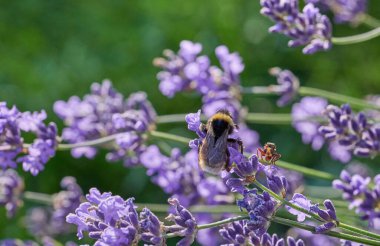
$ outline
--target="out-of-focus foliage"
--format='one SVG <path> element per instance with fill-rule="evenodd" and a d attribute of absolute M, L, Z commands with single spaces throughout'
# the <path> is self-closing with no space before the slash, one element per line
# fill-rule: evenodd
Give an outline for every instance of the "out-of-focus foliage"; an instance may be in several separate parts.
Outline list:
<path fill-rule="evenodd" d="M 242 85 L 247 86 L 272 84 L 274 80 L 267 72 L 270 67 L 277 66 L 290 69 L 300 78 L 301 84 L 359 97 L 380 92 L 380 39 L 349 46 L 335 46 L 329 51 L 307 56 L 302 54 L 301 49 L 287 48 L 287 38 L 281 35 L 268 34 L 267 29 L 273 23 L 259 14 L 259 0 L 166 1 L 158 0 L 120 1 L 55 1 L 28 0 L 3 2 L 0 11 L 0 101 L 6 101 L 9 106 L 16 104 L 22 111 L 46 109 L 49 119 L 57 123 L 60 130 L 63 125 L 53 113 L 52 108 L 54 101 L 76 95 L 81 96 L 88 92 L 91 83 L 106 78 L 111 79 L 118 90 L 126 96 L 133 91 L 145 90 L 159 114 L 195 112 L 202 105 L 199 96 L 181 94 L 170 100 L 159 93 L 158 82 L 155 77 L 158 69 L 152 66 L 152 59 L 161 55 L 162 50 L 167 48 L 177 50 L 180 41 L 186 39 L 202 43 L 206 53 L 211 55 L 216 45 L 225 44 L 232 51 L 238 51 L 243 58 L 246 68 L 242 75 Z M 94 185 L 103 191 L 110 191 L 125 197 L 136 196 L 139 202 L 165 202 L 167 197 L 150 183 L 143 168 L 127 169 L 118 164 L 105 163 L 104 153 L 100 153 L 95 160 L 74 159 L 66 152 L 60 152 L 46 165 L 46 170 L 36 177 L 23 173 L 27 190 L 49 193 L 58 192 L 61 178 L 67 175 L 75 176 L 85 192 Z M 277 143 L 279 151 L 288 161 L 311 166 L 318 164 L 318 168 L 336 172 L 342 168 L 341 164 L 332 161 L 326 151 L 315 152 L 308 146 L 302 144 L 300 136 L 289 126 L 250 125 L 260 133 L 262 143 L 269 140 Z M 28 237 L 22 226 L 22 217 L 25 213 L 25 207 L 14 219 L 6 220 L 4 209 L 0 209 L 0 237 Z M 274 97 L 262 97 L 244 94 L 244 103 L 253 112 L 289 112 L 291 108 L 277 109 Z M 351 35 L 369 30 L 366 26 L 351 27 L 346 25 L 334 25 L 334 36 Z M 159 130 L 191 136 L 184 123 L 160 126 Z M 369 13 L 375 16 L 379 14 L 380 2 L 372 0 L 369 5 Z M 173 146 L 188 147 L 175 143 L 167 142 Z M 375 158 L 372 167 L 380 160 Z M 26 208 L 36 204 L 26 203 Z"/>

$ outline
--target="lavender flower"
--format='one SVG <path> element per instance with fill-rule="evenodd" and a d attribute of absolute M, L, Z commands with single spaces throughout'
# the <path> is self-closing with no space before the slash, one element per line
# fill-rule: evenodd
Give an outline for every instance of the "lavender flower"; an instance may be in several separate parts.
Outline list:
<path fill-rule="evenodd" d="M 258 160 L 257 156 L 253 155 L 249 158 L 247 158 L 237 150 L 231 147 L 229 149 L 231 166 L 233 166 L 232 171 L 238 177 L 225 176 L 224 179 L 227 185 L 231 190 L 233 192 L 238 192 L 243 194 L 248 190 L 245 186 L 255 181 L 256 177 L 256 173 L 263 168 L 262 164 Z"/>
<path fill-rule="evenodd" d="M 380 229 L 379 223 L 380 217 L 380 212 L 378 212 L 378 205 L 380 202 L 380 175 L 375 176 L 373 180 L 375 184 L 374 187 L 370 187 L 371 177 L 363 177 L 357 174 L 350 175 L 347 171 L 343 170 L 340 175 L 340 180 L 333 180 L 333 188 L 343 191 L 342 198 L 350 202 L 349 209 L 355 209 L 355 213 L 362 215 L 362 220 L 369 220 L 369 227 L 376 229 Z"/>
<path fill-rule="evenodd" d="M 194 241 L 197 230 L 197 223 L 195 219 L 191 213 L 185 208 L 181 205 L 177 199 L 172 198 L 167 201 L 173 206 L 174 212 L 170 214 L 166 219 L 170 221 L 175 222 L 175 225 L 168 227 L 170 232 L 183 237 L 177 244 L 177 246 L 184 246 L 191 245 Z"/>
<path fill-rule="evenodd" d="M 333 203 L 329 200 L 324 201 L 325 210 L 319 208 L 318 204 L 312 205 L 310 200 L 308 200 L 303 194 L 295 193 L 293 198 L 290 202 L 314 214 L 319 216 L 325 223 L 316 227 L 315 230 L 316 233 L 323 233 L 328 231 L 336 227 L 339 223 L 336 215 L 336 211 Z M 293 208 L 289 206 L 286 206 L 287 211 L 292 214 L 297 215 L 297 221 L 304 221 L 306 217 L 310 217 L 310 215 L 304 213 Z"/>
<path fill-rule="evenodd" d="M 165 226 L 149 209 L 144 208 L 140 214 L 140 219 L 133 202 L 135 198 L 130 198 L 125 200 L 118 196 L 113 196 L 110 192 L 106 193 L 101 193 L 96 188 L 92 188 L 86 197 L 87 201 L 79 205 L 75 212 L 70 214 L 66 217 L 67 222 L 77 225 L 77 237 L 82 240 L 84 231 L 88 232 L 89 237 L 97 240 L 94 245 L 137 245 L 140 240 L 153 245 L 163 245 L 165 242 L 164 233 L 174 233 L 175 235 L 185 237 L 176 245 L 190 245 L 194 240 L 197 227 L 197 224 L 192 214 L 179 203 L 177 199 L 169 199 L 169 203 L 172 205 L 175 212 L 169 215 L 167 220 L 176 223 L 170 226 Z"/>
<path fill-rule="evenodd" d="M 16 168 L 18 162 L 22 163 L 24 171 L 30 172 L 32 175 L 36 175 L 43 170 L 45 165 L 49 159 L 55 155 L 55 150 L 57 146 L 57 129 L 55 123 L 50 123 L 47 125 L 43 122 L 46 118 L 46 114 L 44 111 L 31 113 L 27 112 L 22 113 L 18 111 L 16 107 L 9 109 L 7 108 L 5 103 L 1 102 L 0 105 L 0 167 L 3 169 L 12 168 Z M 27 149 L 22 148 L 24 143 L 21 134 L 23 132 L 33 132 L 37 137 Z M 27 155 L 18 156 L 23 153 Z"/>
<path fill-rule="evenodd" d="M 155 111 L 143 92 L 131 94 L 129 98 L 124 100 L 123 96 L 114 89 L 110 81 L 104 80 L 102 84 L 96 83 L 92 84 L 91 89 L 91 94 L 85 96 L 82 100 L 76 96 L 71 97 L 67 102 L 61 101 L 57 101 L 54 105 L 54 110 L 59 117 L 64 120 L 67 127 L 63 129 L 62 138 L 70 143 L 78 143 L 112 135 L 116 138 L 114 144 L 104 144 L 101 146 L 111 150 L 106 157 L 108 161 L 117 161 L 123 159 L 126 166 L 131 166 L 139 164 L 139 155 L 145 150 L 144 139 L 143 135 L 153 127 L 156 115 Z M 72 155 L 77 158 L 83 156 L 90 158 L 94 157 L 97 151 L 96 147 L 80 147 L 72 149 Z"/>
<path fill-rule="evenodd" d="M 202 110 L 207 117 L 211 117 L 217 111 L 223 109 L 228 110 L 231 114 L 234 120 L 242 130 L 237 136 L 243 139 L 246 143 L 246 150 L 253 151 L 258 145 L 258 134 L 247 127 L 244 123 L 246 111 L 241 105 L 240 84 L 240 74 L 244 69 L 244 65 L 240 56 L 236 53 L 231 53 L 226 46 L 218 46 L 215 50 L 216 57 L 218 58 L 221 67 L 213 66 L 210 63 L 210 59 L 206 56 L 198 56 L 202 49 L 200 44 L 187 41 L 182 41 L 180 45 L 180 50 L 177 55 L 172 51 L 164 51 L 165 58 L 159 58 L 155 59 L 154 64 L 164 69 L 157 76 L 160 81 L 160 89 L 163 94 L 169 97 L 173 97 L 175 93 L 182 91 L 194 90 L 201 94 L 203 103 Z"/>
<path fill-rule="evenodd" d="M 230 194 L 228 189 L 222 180 L 218 178 L 210 176 L 206 176 L 198 167 L 198 155 L 195 150 L 191 150 L 183 156 L 178 149 L 173 149 L 169 157 L 161 154 L 157 146 L 153 145 L 148 147 L 146 151 L 141 156 L 141 162 L 147 169 L 147 174 L 151 176 L 151 180 L 163 189 L 168 194 L 174 198 L 178 199 L 181 204 L 186 207 L 193 205 L 198 205 L 203 204 L 207 205 L 230 204 L 235 200 L 232 194 Z M 205 243 L 209 245 L 213 245 L 218 242 L 217 235 L 213 229 L 207 229 L 198 232 L 197 240 L 201 243 Z M 217 218 L 207 213 L 193 214 L 197 220 L 203 223 L 209 223 Z M 223 215 L 217 217 L 222 220 Z M 202 242 L 202 240 L 207 240 L 207 242 Z M 208 235 L 205 237 L 202 235 Z"/>
<path fill-rule="evenodd" d="M 323 8 L 327 8 L 331 10 L 334 14 L 334 18 L 335 22 L 340 23 L 348 22 L 355 23 L 359 21 L 361 16 L 365 13 L 367 5 L 367 1 L 365 0 L 307 0 L 307 2 L 317 4 L 321 6 Z"/>
<path fill-rule="evenodd" d="M 262 236 L 257 236 L 254 231 L 250 230 L 248 225 L 249 221 L 247 220 L 243 220 L 231 223 L 219 230 L 220 234 L 223 238 L 228 244 L 221 244 L 224 245 L 255 245 L 278 246 L 285 246 L 285 240 L 279 237 L 274 233 L 272 236 L 265 232 Z M 304 242 L 301 240 L 296 240 L 292 237 L 288 236 L 287 239 L 287 246 L 305 246 Z"/>
<path fill-rule="evenodd" d="M 276 77 L 278 85 L 273 85 L 269 87 L 269 90 L 279 94 L 280 95 L 281 95 L 280 99 L 277 102 L 277 106 L 282 107 L 288 104 L 297 95 L 299 88 L 300 84 L 299 80 L 291 71 L 287 70 L 282 70 L 281 68 L 275 67 L 269 70 L 271 75 Z"/>
<path fill-rule="evenodd" d="M 315 118 L 321 117 L 323 112 L 327 105 L 327 100 L 323 98 L 315 97 L 303 97 L 299 103 L 295 103 L 292 108 L 292 112 L 293 126 L 302 136 L 302 141 L 306 144 L 310 144 L 314 150 L 318 150 L 324 145 L 324 140 L 323 135 L 319 133 L 318 128 L 320 127 L 320 123 L 312 120 Z"/>
<path fill-rule="evenodd" d="M 326 16 L 319 13 L 319 9 L 315 7 L 311 2 L 304 7 L 302 12 L 299 11 L 298 0 L 288 0 L 284 1 L 278 0 L 261 0 L 261 7 L 262 5 L 261 13 L 277 23 L 268 30 L 271 32 L 282 33 L 293 39 L 288 44 L 289 47 L 301 46 L 305 45 L 303 52 L 305 54 L 311 54 L 321 50 L 327 50 L 332 47 L 331 38 L 331 24 L 329 20 Z"/>
<path fill-rule="evenodd" d="M 264 234 L 268 229 L 270 224 L 270 220 L 274 215 L 278 207 L 277 202 L 266 192 L 261 193 L 263 194 L 258 194 L 257 189 L 251 189 L 253 190 L 245 191 L 243 199 L 237 201 L 237 205 L 242 209 L 246 209 L 250 217 L 250 219 L 246 226 L 251 230 L 255 232 L 255 235 L 260 236 Z"/>
<path fill-rule="evenodd" d="M 78 184 L 76 182 L 75 178 L 67 176 L 61 180 L 61 186 L 63 190 L 56 194 L 52 195 L 53 206 L 52 208 L 46 207 L 36 207 L 28 211 L 28 214 L 26 218 L 27 224 L 26 222 L 27 227 L 31 234 L 41 236 L 50 236 L 66 234 L 71 231 L 71 226 L 66 223 L 66 216 L 70 213 L 74 212 L 76 208 L 80 205 L 82 196 L 83 196 L 82 191 Z"/>
<path fill-rule="evenodd" d="M 66 219 L 68 223 L 76 224 L 78 228 L 77 231 L 77 235 L 79 239 L 83 239 L 83 231 L 87 231 L 90 238 L 97 239 L 95 245 L 110 244 L 120 244 L 131 245 L 139 240 L 138 234 L 139 228 L 139 223 L 138 216 L 133 203 L 133 198 L 124 201 L 120 196 L 114 196 L 110 193 L 101 193 L 96 188 L 92 188 L 86 197 L 88 201 L 83 203 L 76 209 L 75 214 L 72 213 L 68 215 Z"/>
<path fill-rule="evenodd" d="M 22 206 L 22 201 L 21 196 L 24 190 L 24 181 L 13 169 L 9 169 L 5 171 L 0 171 L 0 206 L 4 206 L 7 212 L 7 217 L 13 217 L 18 207 Z"/>

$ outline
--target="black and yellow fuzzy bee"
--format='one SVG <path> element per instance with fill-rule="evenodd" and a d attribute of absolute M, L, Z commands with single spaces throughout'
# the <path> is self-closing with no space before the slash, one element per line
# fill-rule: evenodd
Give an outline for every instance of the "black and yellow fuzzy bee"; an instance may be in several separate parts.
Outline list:
<path fill-rule="evenodd" d="M 206 133 L 206 135 L 199 147 L 199 164 L 202 170 L 209 173 L 214 174 L 219 174 L 222 170 L 226 169 L 228 171 L 230 170 L 229 163 L 229 159 L 230 155 L 228 149 L 228 143 L 234 143 L 238 144 L 240 151 L 243 152 L 243 148 L 242 141 L 240 140 L 229 138 L 229 135 L 233 133 L 237 126 L 234 122 L 230 113 L 226 110 L 219 110 L 207 121 L 206 125 L 202 124 L 201 123 L 200 130 Z"/>

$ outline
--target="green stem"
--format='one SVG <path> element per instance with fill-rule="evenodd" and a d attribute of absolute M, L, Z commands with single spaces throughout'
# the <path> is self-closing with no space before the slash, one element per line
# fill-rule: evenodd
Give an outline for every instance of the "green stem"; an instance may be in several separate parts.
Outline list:
<path fill-rule="evenodd" d="M 351 36 L 343 37 L 334 37 L 332 38 L 332 42 L 337 45 L 346 45 L 358 43 L 370 40 L 379 36 L 380 36 L 380 27 L 378 27 L 374 29 L 365 33 L 360 34 Z"/>
<path fill-rule="evenodd" d="M 380 27 L 380 20 L 377 19 L 367 14 L 362 14 L 360 21 L 361 22 L 369 26 L 370 27 L 377 28 L 375 27 Z"/>
<path fill-rule="evenodd" d="M 329 231 L 323 234 L 328 235 L 332 237 L 343 239 L 355 242 L 362 243 L 368 245 L 380 245 L 380 241 L 375 240 L 356 236 L 344 233 L 333 231 Z M 271 219 L 273 222 L 285 225 L 292 227 L 295 227 L 313 232 L 314 234 L 316 229 L 312 226 L 307 225 L 298 223 L 295 221 L 283 218 L 277 217 L 275 217 Z"/>
<path fill-rule="evenodd" d="M 234 217 L 226 219 L 211 223 L 207 224 L 199 225 L 197 226 L 198 230 L 200 230 L 215 227 L 220 226 L 224 224 L 231 223 L 235 221 L 238 221 L 247 219 L 251 218 L 248 216 L 238 216 Z"/>
<path fill-rule="evenodd" d="M 111 142 L 115 140 L 118 136 L 122 134 L 123 133 L 117 133 L 119 134 L 115 134 L 103 137 L 93 140 L 85 141 L 77 143 L 71 144 L 59 144 L 57 150 L 69 150 L 75 148 L 82 147 L 97 146 Z"/>
<path fill-rule="evenodd" d="M 307 87 L 300 87 L 299 92 L 301 95 L 306 96 L 317 96 L 326 98 L 331 101 L 337 103 L 349 103 L 353 108 L 364 109 L 380 109 L 380 106 L 367 102 L 367 101 L 352 97 L 336 93 L 315 88 Z"/>
<path fill-rule="evenodd" d="M 290 114 L 286 114 L 278 113 L 274 114 L 270 113 L 248 113 L 246 117 L 245 116 L 245 121 L 249 123 L 264 124 L 284 124 L 288 125 L 292 123 L 292 118 Z"/>
<path fill-rule="evenodd" d="M 184 137 L 176 135 L 163 132 L 156 131 L 153 131 L 149 132 L 149 134 L 154 137 L 160 138 L 168 140 L 170 140 L 183 143 L 188 144 L 191 139 Z"/>
<path fill-rule="evenodd" d="M 302 166 L 301 166 L 287 162 L 286 161 L 278 160 L 277 162 L 276 160 L 276 165 L 283 168 L 290 170 L 296 171 L 301 173 L 305 175 L 310 177 L 319 178 L 331 181 L 335 179 L 338 179 L 338 177 L 329 173 L 321 171 L 306 167 Z"/>
<path fill-rule="evenodd" d="M 23 194 L 23 197 L 26 199 L 50 205 L 53 203 L 53 200 L 51 195 L 42 193 L 27 191 L 26 190 Z"/>
<path fill-rule="evenodd" d="M 278 200 L 282 203 L 290 207 L 308 215 L 315 219 L 319 221 L 323 221 L 319 216 L 315 214 L 310 212 L 307 210 L 292 203 L 281 197 L 265 186 L 256 180 L 254 184 L 262 190 L 267 192 L 273 197 Z M 372 238 L 380 239 L 380 235 L 375 233 L 372 233 L 368 231 L 355 227 L 348 225 L 343 222 L 339 222 L 337 227 L 353 232 L 365 235 Z"/>

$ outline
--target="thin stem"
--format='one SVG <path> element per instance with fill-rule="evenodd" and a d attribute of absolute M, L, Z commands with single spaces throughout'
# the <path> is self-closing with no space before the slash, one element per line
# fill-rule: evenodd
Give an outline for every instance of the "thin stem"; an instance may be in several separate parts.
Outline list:
<path fill-rule="evenodd" d="M 123 133 L 117 133 L 119 134 L 115 134 L 103 137 L 97 139 L 70 144 L 59 144 L 57 150 L 69 150 L 75 148 L 82 147 L 97 146 L 114 141 L 117 137 L 121 135 Z"/>
<path fill-rule="evenodd" d="M 348 96 L 333 92 L 315 88 L 301 86 L 297 92 L 302 96 L 317 96 L 326 98 L 331 101 L 337 103 L 349 103 L 353 108 L 362 109 L 370 108 L 371 109 L 380 109 L 380 106 L 370 103 L 364 100 L 353 97 Z M 276 95 L 278 94 L 269 89 L 270 86 L 265 87 L 261 86 L 256 86 L 252 87 L 245 87 L 241 89 L 243 93 L 247 93 L 272 95 Z"/>
<path fill-rule="evenodd" d="M 302 166 L 301 166 L 287 162 L 282 160 L 278 160 L 276 163 L 277 166 L 290 170 L 296 171 L 301 173 L 305 175 L 310 177 L 319 178 L 327 180 L 332 181 L 339 178 L 334 175 L 326 172 L 325 172 Z"/>
<path fill-rule="evenodd" d="M 160 138 L 174 141 L 183 143 L 188 144 L 191 139 L 184 137 L 176 135 L 163 132 L 155 131 L 151 131 L 149 134 L 154 137 L 156 137 Z"/>
<path fill-rule="evenodd" d="M 233 221 L 238 221 L 248 219 L 251 217 L 247 216 L 237 216 L 235 217 L 234 217 L 226 219 L 211 223 L 207 224 L 199 225 L 197 226 L 198 230 L 200 230 L 215 227 L 225 224 L 235 222 Z"/>
<path fill-rule="evenodd" d="M 50 205 L 54 202 L 53 201 L 52 196 L 48 194 L 41 193 L 29 191 L 25 191 L 23 194 L 23 197 L 26 199 Z"/>
<path fill-rule="evenodd" d="M 337 45 L 346 45 L 358 43 L 370 40 L 379 36 L 380 36 L 380 27 L 378 27 L 374 29 L 365 33 L 360 34 L 351 36 L 343 37 L 334 37 L 332 38 L 332 42 Z"/>
<path fill-rule="evenodd" d="M 377 28 L 375 27 L 380 27 L 380 20 L 377 19 L 369 15 L 364 13 L 365 14 L 362 14 L 360 21 L 361 22 L 365 24 L 370 27 Z"/>
<path fill-rule="evenodd" d="M 367 102 L 367 101 L 352 97 L 336 93 L 315 88 L 307 87 L 300 87 L 299 92 L 301 95 L 306 96 L 318 96 L 326 98 L 331 101 L 333 102 L 340 103 L 349 103 L 353 108 L 364 109 L 370 108 L 371 109 L 380 109 L 380 106 Z"/>
<path fill-rule="evenodd" d="M 356 236 L 344 233 L 333 231 L 329 231 L 323 234 L 328 235 L 332 237 L 343 239 L 355 242 L 362 243 L 368 245 L 380 245 L 380 241 L 375 240 Z M 275 216 L 272 219 L 273 222 L 285 225 L 292 227 L 297 227 L 301 229 L 307 230 L 312 232 L 315 233 L 315 228 L 312 226 L 307 225 L 298 223 L 295 221 Z"/>
<path fill-rule="evenodd" d="M 340 222 L 339 225 L 340 228 L 357 233 L 361 235 L 365 235 L 372 238 L 380 239 L 380 235 L 375 233 L 372 233 L 366 230 L 365 230 L 349 225 L 342 222 Z"/>
<path fill-rule="evenodd" d="M 286 114 L 278 113 L 274 114 L 270 113 L 248 113 L 245 119 L 246 122 L 258 124 L 284 124 L 288 125 L 292 123 L 292 118 L 290 114 Z"/>
<path fill-rule="evenodd" d="M 292 203 L 281 197 L 265 186 L 256 180 L 254 184 L 262 190 L 268 192 L 271 196 L 280 201 L 284 204 L 303 213 L 304 213 L 319 221 L 323 221 L 319 216 L 315 214 L 310 212 L 307 210 Z M 339 222 L 337 226 L 343 229 L 351 231 L 357 233 L 365 235 L 372 238 L 380 239 L 380 235 L 378 234 L 369 232 L 359 228 L 348 225 L 343 222 Z"/>

